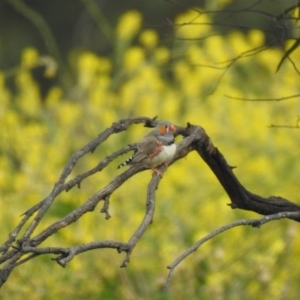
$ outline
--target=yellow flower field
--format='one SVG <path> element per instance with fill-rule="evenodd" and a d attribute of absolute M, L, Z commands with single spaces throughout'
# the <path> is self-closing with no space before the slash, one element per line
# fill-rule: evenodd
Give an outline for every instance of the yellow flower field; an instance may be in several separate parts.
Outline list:
<path fill-rule="evenodd" d="M 54 85 L 42 102 L 39 85 L 32 76 L 31 71 L 41 56 L 34 48 L 25 48 L 20 58 L 20 69 L 15 75 L 16 92 L 11 91 L 6 84 L 6 74 L 3 69 L 0 74 L 0 206 L 1 242 L 5 241 L 8 235 L 18 223 L 23 212 L 48 195 L 71 155 L 116 121 L 134 116 L 158 117 L 182 126 L 188 122 L 202 126 L 231 166 L 236 166 L 235 173 L 243 185 L 252 192 L 264 196 L 279 195 L 299 204 L 300 174 L 298 145 L 300 129 L 270 128 L 270 124 L 295 126 L 300 112 L 299 98 L 280 101 L 249 102 L 230 98 L 277 98 L 299 94 L 298 74 L 287 60 L 279 71 L 275 72 L 283 53 L 275 48 L 247 57 L 242 57 L 228 67 L 229 62 L 241 53 L 264 44 L 264 34 L 256 30 L 245 34 L 234 32 L 226 36 L 215 36 L 202 40 L 196 39 L 211 30 L 210 26 L 182 26 L 174 30 L 176 37 L 170 46 L 162 44 L 158 32 L 143 27 L 142 16 L 138 11 L 130 11 L 121 17 L 115 32 L 115 53 L 109 57 L 86 51 L 70 53 L 70 68 L 73 72 L 74 85 L 66 91 L 61 85 Z M 168 293 L 161 292 L 167 276 L 166 266 L 196 241 L 218 227 L 242 218 L 256 218 L 260 216 L 251 212 L 232 210 L 227 205 L 230 201 L 214 176 L 195 152 L 169 168 L 159 186 L 154 221 L 133 252 L 130 263 L 126 269 L 119 269 L 124 255 L 112 250 L 94 250 L 78 256 L 64 270 L 47 256 L 34 259 L 16 269 L 0 292 L 4 299 L 54 299 L 296 299 L 300 292 L 299 284 L 300 276 L 299 265 L 300 237 L 296 232 L 298 224 L 289 220 L 271 222 L 259 229 L 239 227 L 217 236 L 184 261 L 175 272 Z M 101 239 L 127 241 L 140 223 L 144 215 L 146 189 L 151 176 L 151 171 L 145 171 L 127 182 L 112 195 L 110 211 L 112 217 L 108 222 L 100 212 L 100 207 L 50 238 L 42 246 L 59 246 L 66 247 Z M 105 169 L 82 183 L 81 189 L 74 188 L 57 199 L 46 215 L 38 231 L 70 212 L 123 171 L 115 168 L 126 157 L 120 157 Z M 133 125 L 127 132 L 112 136 L 103 146 L 79 161 L 71 177 L 90 169 L 109 154 L 130 143 L 136 142 L 149 130 L 140 125 Z M 184 23 L 194 18 L 194 12 L 188 11 L 179 16 L 175 23 Z M 294 61 L 299 62 L 299 51 L 292 54 Z M 209 16 L 203 15 L 199 22 L 209 22 Z"/>

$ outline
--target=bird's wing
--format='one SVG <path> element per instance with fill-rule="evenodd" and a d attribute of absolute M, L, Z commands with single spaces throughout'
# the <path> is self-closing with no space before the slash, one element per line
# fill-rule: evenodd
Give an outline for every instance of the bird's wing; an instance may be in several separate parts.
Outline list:
<path fill-rule="evenodd" d="M 131 162 L 133 164 L 139 163 L 140 162 L 145 159 L 149 158 L 151 159 L 160 152 L 161 144 L 157 139 L 156 137 L 152 136 L 146 136 L 141 142 L 138 147 L 138 150 L 134 156 Z"/>

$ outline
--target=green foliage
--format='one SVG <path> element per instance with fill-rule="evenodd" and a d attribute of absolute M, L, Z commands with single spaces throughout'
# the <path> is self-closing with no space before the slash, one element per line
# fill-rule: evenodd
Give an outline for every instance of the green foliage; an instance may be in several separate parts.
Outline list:
<path fill-rule="evenodd" d="M 14 94 L 5 84 L 5 73 L 0 74 L 0 178 L 2 242 L 20 219 L 20 214 L 45 197 L 56 181 L 64 165 L 74 151 L 85 144 L 114 121 L 136 115 L 157 116 L 183 126 L 188 122 L 203 126 L 214 143 L 225 156 L 230 165 L 237 166 L 235 172 L 241 181 L 249 190 L 264 196 L 281 195 L 295 201 L 299 193 L 298 141 L 300 132 L 293 130 L 269 128 L 270 124 L 292 124 L 300 112 L 296 99 L 279 102 L 246 102 L 226 98 L 224 94 L 244 98 L 276 98 L 299 93 L 299 84 L 292 65 L 285 63 L 275 75 L 276 67 L 282 55 L 279 50 L 273 49 L 237 60 L 228 70 L 204 67 L 210 65 L 223 67 L 243 52 L 264 45 L 264 35 L 258 31 L 251 31 L 245 36 L 235 31 L 226 37 L 214 36 L 198 42 L 197 37 L 211 27 L 182 26 L 176 33 L 178 38 L 188 38 L 193 40 L 176 40 L 172 48 L 161 46 L 158 35 L 155 31 L 142 28 L 142 16 L 133 10 L 122 17 L 116 31 L 115 52 L 111 57 L 102 57 L 90 52 L 74 52 L 70 54 L 70 64 L 77 82 L 67 94 L 60 86 L 52 87 L 43 103 L 40 98 L 39 89 L 30 72 L 30 68 L 39 62 L 39 54 L 32 48 L 24 49 L 19 70 L 14 77 L 18 91 Z M 188 247 L 213 229 L 240 218 L 258 217 L 250 212 L 231 210 L 226 204 L 230 201 L 213 175 L 195 153 L 173 165 L 164 176 L 157 193 L 157 205 L 153 223 L 134 251 L 129 266 L 125 269 L 119 269 L 123 256 L 111 250 L 95 250 L 76 257 L 64 270 L 48 258 L 37 258 L 15 270 L 1 291 L 3 299 L 29 298 L 34 299 L 226 299 L 296 299 L 300 292 L 299 281 L 298 255 L 300 248 L 300 236 L 296 234 L 297 223 L 285 220 L 267 224 L 260 229 L 236 228 L 217 237 L 203 246 L 176 270 L 168 293 L 161 292 L 167 273 L 166 266 Z M 69 246 L 100 239 L 115 239 L 126 242 L 143 218 L 145 207 L 145 195 L 151 172 L 147 171 L 127 181 L 111 198 L 111 219 L 107 222 L 98 210 L 86 215 L 77 222 L 46 241 L 43 246 Z M 73 209 L 123 170 L 115 169 L 122 157 L 102 172 L 83 182 L 82 187 L 63 194 L 54 204 L 42 224 L 40 230 Z M 136 125 L 127 132 L 115 136 L 77 165 L 74 176 L 93 167 L 109 153 L 139 139 L 148 130 Z M 178 17 L 178 24 L 192 20 L 196 11 L 189 11 Z M 293 51 L 293 55 L 299 59 L 297 51 Z M 203 15 L 203 22 L 210 17 Z"/>

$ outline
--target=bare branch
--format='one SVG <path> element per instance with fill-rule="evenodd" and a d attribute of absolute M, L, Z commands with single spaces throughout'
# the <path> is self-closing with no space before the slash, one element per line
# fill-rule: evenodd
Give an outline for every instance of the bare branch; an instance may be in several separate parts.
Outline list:
<path fill-rule="evenodd" d="M 38 248 L 41 243 L 60 230 L 75 222 L 85 214 L 94 210 L 100 201 L 105 201 L 101 212 L 105 213 L 106 219 L 109 219 L 109 201 L 112 194 L 131 177 L 146 169 L 141 165 L 133 166 L 117 176 L 107 185 L 91 195 L 84 203 L 34 236 L 36 227 L 45 215 L 49 207 L 61 192 L 77 185 L 83 180 L 101 170 L 117 157 L 125 152 L 135 149 L 135 144 L 124 147 L 105 158 L 95 167 L 69 181 L 66 180 L 78 160 L 84 155 L 93 151 L 111 135 L 126 130 L 131 124 L 144 123 L 146 127 L 153 127 L 157 122 L 153 119 L 140 117 L 122 120 L 114 124 L 103 132 L 95 139 L 78 151 L 74 153 L 64 169 L 58 181 L 49 196 L 23 214 L 23 218 L 0 249 L 2 253 L 0 263 L 4 265 L 0 271 L 0 286 L 5 282 L 14 268 L 38 256 L 49 254 L 58 255 L 54 260 L 64 267 L 78 254 L 91 250 L 103 248 L 109 248 L 116 249 L 120 252 L 126 252 L 126 256 L 121 266 L 126 268 L 133 250 L 153 220 L 155 208 L 155 192 L 162 177 L 154 174 L 148 186 L 146 201 L 146 206 L 144 218 L 127 243 L 118 241 L 97 241 L 79 245 L 70 248 L 62 247 L 56 247 Z M 188 123 L 186 128 L 176 126 L 176 134 L 185 137 L 177 146 L 177 151 L 171 165 L 192 151 L 196 151 L 208 165 L 219 181 L 228 195 L 231 201 L 230 207 L 254 211 L 263 215 L 270 215 L 287 212 L 300 212 L 300 206 L 281 197 L 272 196 L 265 198 L 254 194 L 245 189 L 238 180 L 223 156 L 213 144 L 203 128 Z M 36 212 L 37 214 L 23 235 L 19 236 L 22 228 Z M 283 216 L 300 222 L 300 214 L 281 214 Z M 159 166 L 161 172 L 165 171 L 165 166 Z M 261 223 L 256 223 L 257 227 Z M 174 270 L 170 270 L 171 275 Z"/>
<path fill-rule="evenodd" d="M 296 125 L 295 126 L 287 125 L 276 125 L 272 124 L 268 127 L 273 128 L 280 128 L 295 129 L 299 129 L 300 127 L 300 116 L 298 116 L 296 121 Z"/>
<path fill-rule="evenodd" d="M 213 231 L 201 239 L 189 248 L 183 253 L 173 262 L 166 267 L 170 270 L 163 290 L 167 290 L 170 284 L 172 276 L 176 267 L 186 258 L 195 251 L 206 242 L 210 240 L 219 234 L 238 226 L 250 226 L 258 228 L 263 225 L 271 221 L 272 221 L 284 218 L 295 218 L 300 219 L 300 211 L 298 212 L 289 212 L 279 213 L 272 215 L 266 216 L 262 218 L 258 219 L 245 219 L 236 221 L 221 227 Z"/>
<path fill-rule="evenodd" d="M 160 179 L 161 181 L 161 176 L 157 174 L 155 174 L 152 178 L 148 187 L 147 197 L 146 208 L 146 212 L 144 218 L 142 222 L 130 239 L 129 238 L 128 244 L 130 247 L 129 251 L 127 251 L 127 255 L 121 266 L 122 267 L 126 267 L 130 259 L 130 256 L 135 246 L 147 229 L 148 227 L 151 223 L 154 215 L 155 205 L 155 190 L 157 189 Z"/>
<path fill-rule="evenodd" d="M 105 197 L 104 202 L 103 208 L 100 211 L 100 212 L 105 214 L 105 219 L 109 220 L 111 217 L 109 213 L 109 203 L 110 195 L 109 195 Z"/>
<path fill-rule="evenodd" d="M 30 225 L 25 234 L 23 238 L 29 238 L 31 234 L 37 226 L 44 215 L 54 200 L 62 191 L 70 189 L 74 184 L 78 184 L 85 178 L 90 175 L 89 172 L 82 174 L 81 176 L 77 176 L 74 180 L 66 184 L 65 183 L 67 178 L 73 169 L 77 161 L 86 154 L 90 152 L 94 152 L 96 148 L 106 140 L 108 139 L 110 135 L 126 130 L 131 124 L 145 123 L 146 125 L 153 124 L 153 119 L 142 117 L 136 117 L 138 118 L 125 119 L 113 124 L 110 128 L 107 129 L 96 138 L 89 143 L 85 146 L 73 154 L 63 171 L 49 196 L 43 200 L 41 204 L 37 206 L 39 210 L 38 214 Z M 101 163 L 96 167 L 90 171 L 92 173 L 104 168 L 114 157 L 123 153 L 124 153 L 125 149 L 114 154 L 101 164 Z"/>
<path fill-rule="evenodd" d="M 101 162 L 93 169 L 85 173 L 78 176 L 69 182 L 65 183 L 67 178 L 72 171 L 77 161 L 86 154 L 93 151 L 111 135 L 126 130 L 132 124 L 144 123 L 148 127 L 154 127 L 156 123 L 155 118 L 139 117 L 134 118 L 125 119 L 113 124 L 96 138 L 72 155 L 69 161 L 60 176 L 58 181 L 55 185 L 49 196 L 34 206 L 23 214 L 23 218 L 16 228 L 10 235 L 8 240 L 0 247 L 2 254 L 0 258 L 0 263 L 8 262 L 0 271 L 0 286 L 6 281 L 11 271 L 18 265 L 18 261 L 24 253 L 22 251 L 23 245 L 37 246 L 44 240 L 62 228 L 76 221 L 85 213 L 93 210 L 99 201 L 107 197 L 117 188 L 128 179 L 136 173 L 141 171 L 142 167 L 135 167 L 126 171 L 115 179 L 110 185 L 96 193 L 83 205 L 57 222 L 47 228 L 33 239 L 30 239 L 30 237 L 46 213 L 48 209 L 59 194 L 65 190 L 70 188 L 79 183 L 85 178 L 104 168 L 110 162 L 116 157 L 130 150 L 133 146 L 128 146 L 116 152 Z M 10 250 L 8 250 L 17 237 L 21 230 L 30 218 L 35 212 L 39 212 L 28 227 L 23 235 L 18 241 L 18 246 Z"/>
<path fill-rule="evenodd" d="M 262 102 L 266 101 L 269 102 L 282 101 L 291 99 L 300 97 L 300 94 L 290 95 L 292 96 L 287 96 L 276 98 L 245 98 L 235 97 L 228 95 L 225 94 L 224 96 L 231 99 L 239 100 L 243 101 L 258 102 Z"/>

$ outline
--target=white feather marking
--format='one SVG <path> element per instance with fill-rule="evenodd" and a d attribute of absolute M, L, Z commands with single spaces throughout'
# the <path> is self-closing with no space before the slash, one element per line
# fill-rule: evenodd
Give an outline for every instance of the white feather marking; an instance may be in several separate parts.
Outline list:
<path fill-rule="evenodd" d="M 176 152 L 176 145 L 174 142 L 174 144 L 167 146 L 163 146 L 163 149 L 159 154 L 155 156 L 151 159 L 146 159 L 144 163 L 145 163 L 146 166 L 155 168 L 163 163 L 169 163 L 172 159 L 174 156 Z"/>

